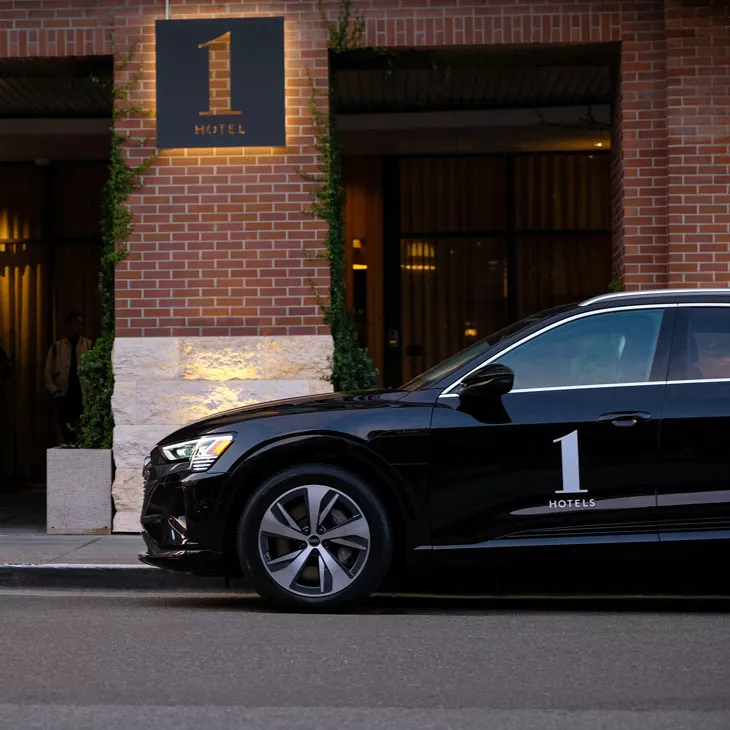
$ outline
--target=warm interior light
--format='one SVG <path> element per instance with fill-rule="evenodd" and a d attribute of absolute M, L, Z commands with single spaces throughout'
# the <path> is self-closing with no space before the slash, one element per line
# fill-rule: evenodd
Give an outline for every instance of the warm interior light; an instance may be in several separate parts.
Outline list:
<path fill-rule="evenodd" d="M 603 142 L 597 142 L 593 145 L 598 148 L 604 147 L 603 146 Z"/>
<path fill-rule="evenodd" d="M 407 241 L 406 246 L 405 258 L 406 263 L 402 264 L 402 268 L 412 271 L 433 271 L 436 269 L 435 260 L 435 248 L 433 244 L 427 241 Z"/>
<path fill-rule="evenodd" d="M 352 266 L 353 270 L 367 270 L 367 264 L 365 260 L 363 248 L 363 241 L 360 239 L 352 239 L 353 255 L 353 262 Z"/>

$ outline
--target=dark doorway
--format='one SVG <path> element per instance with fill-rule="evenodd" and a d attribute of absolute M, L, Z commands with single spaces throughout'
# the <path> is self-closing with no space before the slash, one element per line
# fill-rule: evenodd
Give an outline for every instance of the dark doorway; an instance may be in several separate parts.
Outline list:
<path fill-rule="evenodd" d="M 610 198 L 609 154 L 540 154 L 390 159 L 384 167 L 385 186 L 398 185 L 398 190 L 385 198 L 386 209 L 392 205 L 398 209 L 385 216 L 390 225 L 385 234 L 385 328 L 389 331 L 385 372 L 388 385 L 405 382 L 461 349 L 517 319 L 552 306 L 569 303 L 605 290 L 611 278 Z"/>
<path fill-rule="evenodd" d="M 471 48 L 344 53 L 332 59 L 336 114 L 347 202 L 348 286 L 361 337 L 380 371 L 380 384 L 395 387 L 464 347 L 524 315 L 606 291 L 612 279 L 611 198 L 611 127 L 617 47 L 606 46 Z"/>
<path fill-rule="evenodd" d="M 81 312 L 85 322 L 85 337 L 93 341 L 100 333 L 101 314 L 97 286 L 101 255 L 100 224 L 103 188 L 107 177 L 112 94 L 92 78 L 111 74 L 110 58 L 49 60 L 29 59 L 0 62 L 0 186 L 0 343 L 6 362 L 0 385 L 0 527 L 22 526 L 45 519 L 45 450 L 54 444 L 53 401 L 44 386 L 44 367 L 50 346 L 64 335 L 64 319 L 71 310 Z"/>

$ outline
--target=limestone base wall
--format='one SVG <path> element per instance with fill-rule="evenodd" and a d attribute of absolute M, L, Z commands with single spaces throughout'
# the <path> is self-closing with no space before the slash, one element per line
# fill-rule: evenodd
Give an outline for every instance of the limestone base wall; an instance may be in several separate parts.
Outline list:
<path fill-rule="evenodd" d="M 115 420 L 114 453 L 116 472 L 112 493 L 116 511 L 113 527 L 114 532 L 140 532 L 139 520 L 142 501 L 142 466 L 145 457 L 160 440 L 178 427 L 218 412 L 266 401 L 332 391 L 329 379 L 333 342 L 329 336 L 119 338 L 115 341 L 113 359 L 115 378 L 113 408 Z"/>

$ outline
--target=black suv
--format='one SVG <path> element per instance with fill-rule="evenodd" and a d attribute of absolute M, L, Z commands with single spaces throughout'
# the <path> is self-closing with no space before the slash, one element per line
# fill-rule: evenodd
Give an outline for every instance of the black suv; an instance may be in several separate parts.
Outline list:
<path fill-rule="evenodd" d="M 385 577 L 439 564 L 479 566 L 495 559 L 512 566 L 523 556 L 552 555 L 562 562 L 597 552 L 634 559 L 646 553 L 704 544 L 714 556 L 730 542 L 730 290 L 671 290 L 609 294 L 532 316 L 466 349 L 397 390 L 325 395 L 262 404 L 217 415 L 183 428 L 161 442 L 146 461 L 142 523 L 148 552 L 140 557 L 145 563 L 202 575 L 244 575 L 261 595 L 282 605 L 307 609 L 328 609 L 354 603 L 378 589 Z"/>

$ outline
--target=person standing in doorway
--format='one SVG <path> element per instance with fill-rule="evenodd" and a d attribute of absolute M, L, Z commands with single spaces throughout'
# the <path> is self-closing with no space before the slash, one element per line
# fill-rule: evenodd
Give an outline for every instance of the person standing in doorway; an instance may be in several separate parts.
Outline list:
<path fill-rule="evenodd" d="M 83 408 L 82 388 L 78 372 L 78 365 L 82 356 L 91 349 L 91 341 L 83 337 L 84 321 L 81 312 L 71 312 L 65 319 L 67 336 L 52 345 L 48 354 L 45 370 L 45 386 L 54 399 L 56 423 L 56 439 L 59 444 L 69 444 L 74 442 L 80 421 Z"/>

